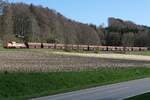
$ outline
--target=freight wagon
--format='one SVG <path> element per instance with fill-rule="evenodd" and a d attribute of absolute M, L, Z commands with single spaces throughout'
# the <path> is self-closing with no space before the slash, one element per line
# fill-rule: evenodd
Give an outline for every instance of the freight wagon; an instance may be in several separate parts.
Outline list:
<path fill-rule="evenodd" d="M 88 45 L 81 45 L 65 44 L 59 44 L 43 43 L 30 43 L 32 42 L 24 43 L 8 42 L 4 44 L 4 48 L 34 48 L 41 49 L 39 48 L 52 49 L 63 50 L 67 49 L 72 50 L 76 50 L 91 51 L 98 51 L 96 50 L 103 51 L 145 51 L 150 50 L 150 48 L 146 47 L 123 47 L 119 46 L 121 47 L 117 46 L 104 46 Z"/>

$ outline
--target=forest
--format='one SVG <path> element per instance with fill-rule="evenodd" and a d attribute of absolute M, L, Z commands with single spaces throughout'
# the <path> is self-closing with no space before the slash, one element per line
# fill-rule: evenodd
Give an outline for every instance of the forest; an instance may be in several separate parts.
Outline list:
<path fill-rule="evenodd" d="M 5 13 L 1 16 L 0 17 L 0 40 L 3 42 L 9 41 L 26 42 L 41 42 L 54 43 L 75 44 L 79 44 L 98 45 L 119 46 L 150 46 L 150 27 L 142 25 L 138 25 L 133 22 L 129 21 L 125 21 L 117 18 L 110 17 L 108 20 L 108 26 L 106 27 L 101 26 L 103 25 L 98 26 L 91 24 L 87 24 L 76 21 L 68 18 L 64 16 L 60 13 L 52 9 L 41 7 L 43 6 L 36 6 L 32 4 L 28 5 L 29 4 L 19 3 L 12 3 L 5 7 L 4 11 Z"/>

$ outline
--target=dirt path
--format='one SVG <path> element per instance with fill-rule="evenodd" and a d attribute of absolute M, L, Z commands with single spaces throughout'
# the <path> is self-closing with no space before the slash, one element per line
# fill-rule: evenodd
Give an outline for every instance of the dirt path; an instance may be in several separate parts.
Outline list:
<path fill-rule="evenodd" d="M 107 59 L 105 58 L 110 59 L 116 59 L 125 60 L 129 60 L 144 61 L 150 61 L 150 56 L 135 55 L 120 54 L 100 54 L 88 53 L 90 54 L 82 53 L 74 53 L 60 52 L 53 52 L 53 54 L 64 55 L 73 56 L 88 57 L 104 58 Z"/>

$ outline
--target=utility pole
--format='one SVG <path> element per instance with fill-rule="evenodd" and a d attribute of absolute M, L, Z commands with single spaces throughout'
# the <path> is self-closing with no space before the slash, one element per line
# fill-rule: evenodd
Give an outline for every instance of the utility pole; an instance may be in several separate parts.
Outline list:
<path fill-rule="evenodd" d="M 20 26 L 17 27 L 21 27 L 20 28 L 18 33 L 16 33 L 16 37 L 19 38 L 25 42 L 27 42 L 26 37 L 27 39 L 26 35 L 27 37 L 26 33 L 27 35 L 27 27 L 26 29 L 27 25 L 31 24 L 30 23 L 30 18 L 26 17 L 27 18 L 22 17 L 18 18 L 17 19 L 17 24 L 18 22 Z M 34 36 L 34 32 L 32 35 Z M 31 26 L 30 26 L 31 28 L 33 27 Z"/>

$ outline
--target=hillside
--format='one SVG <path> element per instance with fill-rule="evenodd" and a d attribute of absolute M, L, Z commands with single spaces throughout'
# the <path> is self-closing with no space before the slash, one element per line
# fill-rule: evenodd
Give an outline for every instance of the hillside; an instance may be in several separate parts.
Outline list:
<path fill-rule="evenodd" d="M 45 8 L 41 6 L 29 5 L 21 3 L 17 3 L 13 4 L 10 4 L 6 7 L 4 12 L 5 12 L 3 16 L 0 16 L 0 40 L 5 41 L 16 41 L 21 42 L 19 41 L 38 42 L 58 43 L 73 44 L 90 44 L 99 45 L 120 46 L 150 46 L 150 27 L 141 25 L 138 25 L 131 21 L 125 21 L 121 19 L 110 17 L 108 20 L 108 27 L 105 27 L 101 26 L 97 27 L 96 25 L 90 24 L 84 24 L 67 18 L 58 12 L 54 10 L 47 8 Z"/>
<path fill-rule="evenodd" d="M 121 19 L 110 17 L 108 20 L 108 27 L 115 28 L 118 30 L 122 30 L 129 29 L 126 31 L 134 31 L 135 32 L 144 30 L 148 28 L 147 26 L 138 25 L 131 21 L 125 21 Z"/>
<path fill-rule="evenodd" d="M 100 44 L 100 40 L 98 35 L 96 31 L 91 27 L 89 25 L 80 23 L 69 19 L 65 17 L 61 14 L 55 11 L 48 8 L 43 8 L 42 6 L 38 6 L 23 4 L 24 3 L 19 3 L 17 4 L 8 4 L 10 5 L 5 8 L 5 13 L 4 15 L 0 17 L 0 36 L 2 40 L 13 40 L 20 41 L 25 40 L 23 41 L 38 42 L 43 42 L 58 43 L 62 43 L 83 44 Z"/>
<path fill-rule="evenodd" d="M 129 21 L 125 21 L 120 19 L 114 18 L 112 18 L 112 17 L 108 19 L 108 27 L 104 30 L 106 30 L 105 33 L 105 43 L 107 43 L 103 45 L 123 46 L 121 45 L 126 46 L 150 46 L 150 27 L 141 25 L 138 25 L 133 22 Z"/>

